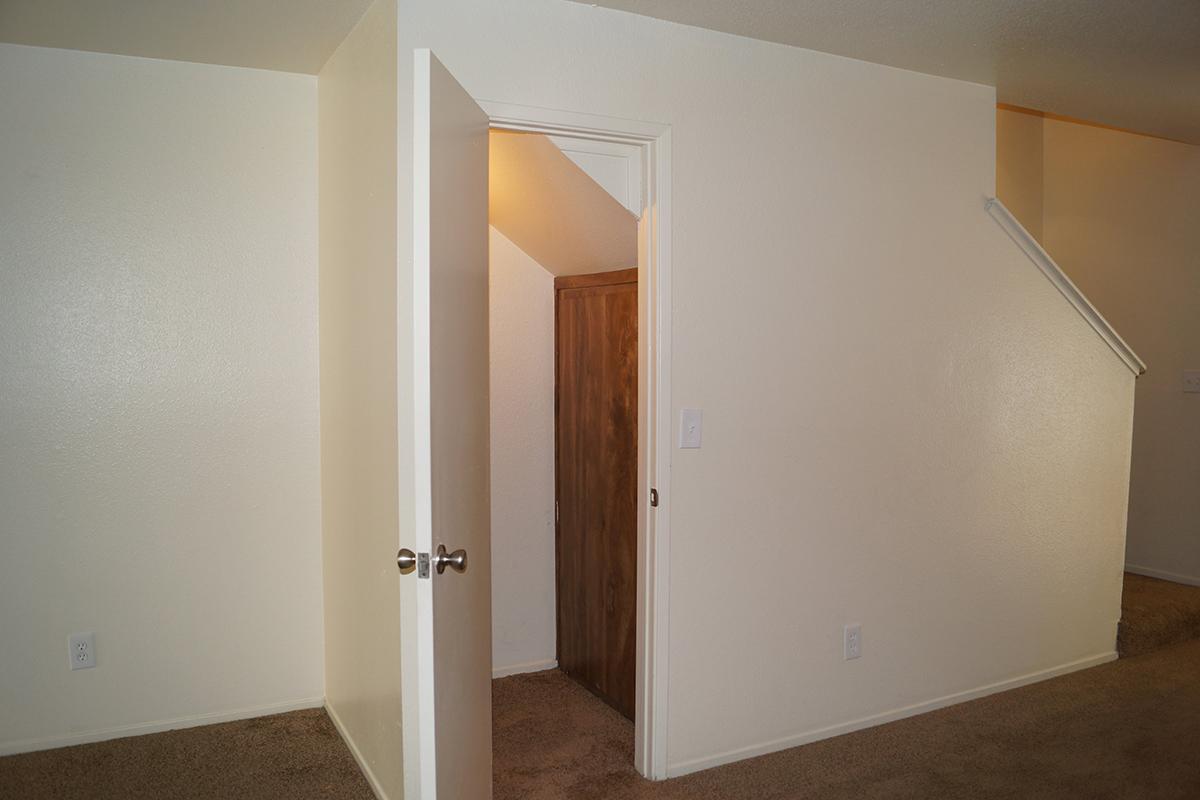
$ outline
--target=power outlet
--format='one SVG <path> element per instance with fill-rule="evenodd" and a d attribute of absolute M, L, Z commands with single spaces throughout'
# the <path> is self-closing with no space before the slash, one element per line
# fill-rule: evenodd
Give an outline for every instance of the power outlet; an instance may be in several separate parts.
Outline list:
<path fill-rule="evenodd" d="M 860 658 L 862 653 L 862 636 L 860 624 L 844 625 L 844 660 L 848 660 Z"/>
<path fill-rule="evenodd" d="M 71 634 L 68 643 L 69 647 L 70 669 L 76 670 L 96 667 L 95 642 L 94 632 Z"/>
<path fill-rule="evenodd" d="M 1183 392 L 1188 393 L 1200 393 L 1200 370 L 1185 370 L 1183 373 Z"/>

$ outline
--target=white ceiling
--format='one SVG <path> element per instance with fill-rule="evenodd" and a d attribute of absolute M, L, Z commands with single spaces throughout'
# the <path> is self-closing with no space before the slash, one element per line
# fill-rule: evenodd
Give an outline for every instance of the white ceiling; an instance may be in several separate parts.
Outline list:
<path fill-rule="evenodd" d="M 998 87 L 998 101 L 1200 144 L 1200 0 L 735 0 L 575 0 L 662 19 Z"/>
<path fill-rule="evenodd" d="M 999 101 L 1200 144 L 1200 0 L 636 0 L 577 0 L 677 22 L 995 86 Z M 372 0 L 0 0 L 0 41 L 14 43 L 310 73 L 316 73 L 365 11 Z"/>
<path fill-rule="evenodd" d="M 0 0 L 0 41 L 21 44 L 315 74 L 365 12 L 372 0 Z"/>

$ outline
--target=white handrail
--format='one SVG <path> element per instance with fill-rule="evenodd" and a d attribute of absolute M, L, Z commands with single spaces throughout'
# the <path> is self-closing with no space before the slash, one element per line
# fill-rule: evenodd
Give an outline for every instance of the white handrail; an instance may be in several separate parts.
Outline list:
<path fill-rule="evenodd" d="M 997 197 L 987 200 L 986 210 L 1009 236 L 1122 360 L 1137 377 L 1146 371 L 1145 364 L 1088 300 L 1044 249 L 1010 212 Z"/>

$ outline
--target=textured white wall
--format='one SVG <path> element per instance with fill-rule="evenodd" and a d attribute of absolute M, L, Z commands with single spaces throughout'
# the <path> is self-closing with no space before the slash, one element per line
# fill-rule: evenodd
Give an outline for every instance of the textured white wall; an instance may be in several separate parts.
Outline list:
<path fill-rule="evenodd" d="M 315 81 L 314 77 L 0 44 L 0 350 L 0 752 L 66 743 L 80 736 L 138 732 L 151 723 L 263 713 L 296 704 L 319 705 L 323 696 L 317 366 Z M 94 670 L 68 672 L 67 634 L 94 630 L 99 664 Z"/>
<path fill-rule="evenodd" d="M 556 658 L 554 411 L 554 277 L 493 227 L 490 234 L 491 471 L 493 674 L 508 674 L 552 667 Z"/>
<path fill-rule="evenodd" d="M 704 448 L 672 454 L 668 759 L 674 773 L 818 737 L 966 692 L 1112 657 L 1119 614 L 1134 377 L 982 209 L 995 187 L 995 95 L 992 89 L 554 0 L 403 0 L 399 52 L 429 46 L 475 97 L 665 123 L 673 128 L 673 401 L 705 410 Z M 400 58 L 399 151 L 411 153 L 411 68 Z M 411 248 L 411 166 L 400 161 L 400 253 Z M 850 664 L 841 660 L 842 625 L 863 623 L 864 656 Z"/>
<path fill-rule="evenodd" d="M 1193 521 L 1200 515 L 1200 495 L 1195 490 L 1200 469 L 1192 444 L 1200 435 L 1200 396 L 1182 392 L 1182 371 L 1200 368 L 1200 328 L 1190 302 L 1200 288 L 1194 266 L 1200 247 L 1200 230 L 1191 221 L 1200 196 L 1200 147 L 1094 126 L 999 110 L 997 139 L 999 194 L 1029 229 L 1043 231 L 1041 243 L 1150 367 L 1137 383 L 1126 558 L 1129 569 L 1180 582 L 1200 584 L 1200 536 Z"/>
<path fill-rule="evenodd" d="M 1148 364 L 1148 371 L 1137 382 L 1128 532 L 1127 563 L 1136 570 L 1200 585 L 1200 453 L 1200 395 L 1182 392 L 1182 371 L 1200 369 L 1200 321 L 1194 305 L 1200 294 L 1200 227 L 1196 221 L 1200 202 L 1200 147 L 1112 130 L 1048 119 L 1045 123 L 1045 247 Z"/>
<path fill-rule="evenodd" d="M 400 579 L 393 560 L 398 544 L 397 475 L 411 470 L 411 448 L 397 444 L 412 428 L 397 429 L 397 302 L 395 96 L 396 65 L 394 0 L 375 2 L 321 71 L 318 79 L 320 199 L 321 430 L 326 690 L 328 708 L 382 796 L 399 798 L 403 789 L 401 720 Z"/>

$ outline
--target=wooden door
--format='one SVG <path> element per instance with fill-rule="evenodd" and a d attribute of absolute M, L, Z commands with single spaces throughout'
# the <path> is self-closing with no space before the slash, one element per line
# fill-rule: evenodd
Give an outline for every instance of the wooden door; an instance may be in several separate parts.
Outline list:
<path fill-rule="evenodd" d="M 635 642 L 637 487 L 637 370 L 638 340 L 637 269 L 556 278 L 556 488 L 558 519 L 556 534 L 557 654 L 561 669 L 632 720 L 635 712 Z"/>

